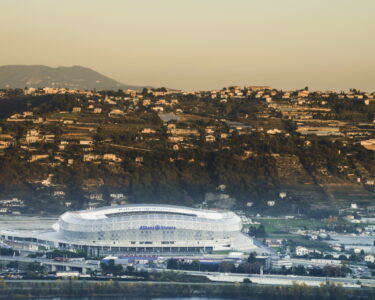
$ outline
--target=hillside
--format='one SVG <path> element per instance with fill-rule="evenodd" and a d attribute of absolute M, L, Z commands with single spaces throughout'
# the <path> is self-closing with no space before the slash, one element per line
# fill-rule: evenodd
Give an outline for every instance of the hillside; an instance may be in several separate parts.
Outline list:
<path fill-rule="evenodd" d="M 92 89 L 101 90 L 134 89 L 139 91 L 142 87 L 124 84 L 101 74 L 91 69 L 79 66 L 63 67 L 55 67 L 57 68 L 39 65 L 9 65 L 5 66 L 0 66 L 0 88 L 17 88 L 32 87 L 36 88 L 41 87 L 50 87 L 86 90 Z"/>
<path fill-rule="evenodd" d="M 367 99 L 350 99 L 352 95 L 312 93 L 301 101 L 301 91 L 295 91 L 286 98 L 286 92 L 268 89 L 260 90 L 232 88 L 220 90 L 222 99 L 213 97 L 216 91 L 187 94 L 178 91 L 146 90 L 136 94 L 122 91 L 78 92 L 52 95 L 40 90 L 26 95 L 23 90 L 0 90 L 0 209 L 7 213 L 56 213 L 71 209 L 82 209 L 126 203 L 157 203 L 242 210 L 255 214 L 269 215 L 286 214 L 302 214 L 321 217 L 355 208 L 375 211 L 375 152 L 362 146 L 363 142 L 369 143 L 375 136 L 375 102 L 372 95 L 357 94 Z M 9 207 L 9 200 L 17 206 Z M 21 205 L 15 198 L 23 200 Z"/>

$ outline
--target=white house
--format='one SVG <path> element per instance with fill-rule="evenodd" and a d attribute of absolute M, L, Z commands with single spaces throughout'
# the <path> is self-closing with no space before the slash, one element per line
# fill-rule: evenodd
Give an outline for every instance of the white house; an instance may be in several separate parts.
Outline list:
<path fill-rule="evenodd" d="M 373 263 L 375 262 L 375 258 L 374 255 L 370 254 L 366 255 L 364 258 L 365 262 Z"/>
<path fill-rule="evenodd" d="M 295 251 L 297 256 L 303 256 L 308 255 L 310 251 L 308 251 L 310 250 L 302 246 L 297 246 Z"/>

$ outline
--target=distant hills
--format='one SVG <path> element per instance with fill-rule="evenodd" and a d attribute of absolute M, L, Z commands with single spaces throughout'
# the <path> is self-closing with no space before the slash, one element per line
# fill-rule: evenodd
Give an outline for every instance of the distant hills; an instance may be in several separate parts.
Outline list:
<path fill-rule="evenodd" d="M 89 68 L 80 66 L 62 67 L 56 67 L 56 68 L 40 65 L 7 65 L 3 66 L 0 66 L 0 88 L 17 88 L 32 87 L 36 88 L 41 87 L 49 87 L 64 88 L 88 90 L 94 89 L 99 90 L 106 90 L 129 89 L 141 90 L 144 87 L 124 84 L 101 74 Z"/>

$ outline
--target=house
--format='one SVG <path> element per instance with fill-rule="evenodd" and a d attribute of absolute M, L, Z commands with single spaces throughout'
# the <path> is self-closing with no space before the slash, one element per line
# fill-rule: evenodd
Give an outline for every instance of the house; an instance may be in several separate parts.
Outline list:
<path fill-rule="evenodd" d="M 228 187 L 224 184 L 221 184 L 217 186 L 217 190 L 222 191 L 222 192 L 226 190 L 225 189 Z"/>
<path fill-rule="evenodd" d="M 6 141 L 0 140 L 0 149 L 5 149 L 9 147 L 11 143 L 8 141 Z"/>
<path fill-rule="evenodd" d="M 127 199 L 127 196 L 122 193 L 113 193 L 109 195 L 111 196 L 110 197 L 113 199 L 118 200 L 122 200 Z"/>
<path fill-rule="evenodd" d="M 182 136 L 172 136 L 168 137 L 168 140 L 171 142 L 176 143 L 184 141 L 184 137 Z"/>
<path fill-rule="evenodd" d="M 334 251 L 341 252 L 343 251 L 343 249 L 341 245 L 332 245 L 331 247 Z"/>
<path fill-rule="evenodd" d="M 63 120 L 63 124 L 70 125 L 75 124 L 75 120 Z"/>
<path fill-rule="evenodd" d="M 60 190 L 58 191 L 54 191 L 53 194 L 54 197 L 61 197 L 65 196 L 65 192 Z"/>
<path fill-rule="evenodd" d="M 271 129 L 267 130 L 267 133 L 272 135 L 277 134 L 279 134 L 283 132 L 279 129 L 275 128 L 273 129 Z"/>
<path fill-rule="evenodd" d="M 26 117 L 32 117 L 33 116 L 33 112 L 31 111 L 25 111 L 24 113 L 23 111 L 23 116 Z"/>
<path fill-rule="evenodd" d="M 108 115 L 110 117 L 119 117 L 125 115 L 125 114 L 122 110 L 118 109 L 114 109 L 110 111 Z"/>
<path fill-rule="evenodd" d="M 36 88 L 28 88 L 24 90 L 24 94 L 26 95 L 30 95 L 36 92 Z"/>
<path fill-rule="evenodd" d="M 45 159 L 49 158 L 49 155 L 47 154 L 41 154 L 37 155 L 32 155 L 30 159 L 29 158 L 29 162 L 32 162 Z"/>
<path fill-rule="evenodd" d="M 220 136 L 221 139 L 227 139 L 228 138 L 228 134 L 226 133 L 221 133 Z"/>
<path fill-rule="evenodd" d="M 107 96 L 106 96 L 104 100 L 104 102 L 105 102 L 112 105 L 116 105 L 117 103 L 115 101 L 111 100 L 111 98 Z"/>
<path fill-rule="evenodd" d="M 88 203 L 88 210 L 92 210 L 96 209 L 99 205 L 99 204 L 98 202 L 90 201 Z"/>
<path fill-rule="evenodd" d="M 80 140 L 79 144 L 82 145 L 93 145 L 93 140 L 86 139 L 88 140 Z"/>
<path fill-rule="evenodd" d="M 123 160 L 115 154 L 112 154 L 108 153 L 103 155 L 103 160 L 111 161 L 116 162 L 120 162 Z"/>
<path fill-rule="evenodd" d="M 268 201 L 267 202 L 267 206 L 272 207 L 275 205 L 276 201 L 272 200 Z"/>
<path fill-rule="evenodd" d="M 42 180 L 41 184 L 45 186 L 50 186 L 52 182 L 53 174 L 49 174 L 47 178 L 43 180 Z"/>
<path fill-rule="evenodd" d="M 93 161 L 98 160 L 100 159 L 100 155 L 98 155 L 90 153 L 91 154 L 85 154 L 83 157 L 83 161 L 85 162 L 89 162 Z"/>
<path fill-rule="evenodd" d="M 47 94 L 54 94 L 58 93 L 58 89 L 54 88 L 47 87 L 43 88 L 44 93 Z"/>
<path fill-rule="evenodd" d="M 283 243 L 284 239 L 277 239 L 267 238 L 265 242 L 268 246 L 269 247 L 280 247 Z"/>
<path fill-rule="evenodd" d="M 103 199 L 103 195 L 100 193 L 92 193 L 94 194 L 90 194 L 89 197 L 90 200 L 102 201 Z"/>
<path fill-rule="evenodd" d="M 14 144 L 15 140 L 12 135 L 6 134 L 0 134 L 0 149 L 5 149 L 9 147 L 13 144 Z"/>
<path fill-rule="evenodd" d="M 0 201 L 0 205 L 7 207 L 23 207 L 25 206 L 24 201 L 17 198 L 11 198 L 13 199 L 6 200 L 2 200 Z"/>
<path fill-rule="evenodd" d="M 374 263 L 375 261 L 375 257 L 373 256 L 375 255 L 369 254 L 364 257 L 364 261 L 370 263 Z"/>
<path fill-rule="evenodd" d="M 73 107 L 72 111 L 73 113 L 77 113 L 81 112 L 81 107 Z"/>
<path fill-rule="evenodd" d="M 304 98 L 309 96 L 310 92 L 307 90 L 303 90 L 298 93 L 298 97 L 304 97 Z"/>
<path fill-rule="evenodd" d="M 216 139 L 215 138 L 213 135 L 209 135 L 205 136 L 205 141 L 208 142 L 215 142 Z"/>
<path fill-rule="evenodd" d="M 295 250 L 296 255 L 299 256 L 303 256 L 308 255 L 310 251 L 308 251 L 310 250 L 302 246 L 297 246 Z"/>
<path fill-rule="evenodd" d="M 156 103 L 156 104 L 161 105 L 165 105 L 167 103 L 165 99 L 159 99 Z"/>
<path fill-rule="evenodd" d="M 35 143 L 41 141 L 41 139 L 39 131 L 35 129 L 32 129 L 27 131 L 25 139 L 27 144 Z"/>
<path fill-rule="evenodd" d="M 94 114 L 98 114 L 102 113 L 102 108 L 94 108 L 93 111 Z"/>
<path fill-rule="evenodd" d="M 145 106 L 149 106 L 151 104 L 151 100 L 149 99 L 144 99 L 142 103 L 144 107 Z"/>
<path fill-rule="evenodd" d="M 360 254 L 363 250 L 364 252 L 364 249 L 359 247 L 354 248 L 353 250 L 355 254 Z"/>
<path fill-rule="evenodd" d="M 47 142 L 54 142 L 55 140 L 55 135 L 53 134 L 46 134 L 41 136 L 42 141 Z"/>
<path fill-rule="evenodd" d="M 163 112 L 164 111 L 164 107 L 158 106 L 154 106 L 156 107 L 152 107 L 152 111 L 153 110 L 157 112 Z"/>
<path fill-rule="evenodd" d="M 184 128 L 173 128 L 175 129 L 170 129 L 170 133 L 173 135 L 188 135 L 197 136 L 199 135 L 199 131 L 195 129 L 191 129 L 187 128 L 183 129 Z"/>
<path fill-rule="evenodd" d="M 271 103 L 272 101 L 272 97 L 268 96 L 267 96 L 265 98 L 264 96 L 264 100 L 267 102 L 265 103 Z"/>
<path fill-rule="evenodd" d="M 153 129 L 149 128 L 145 128 L 140 132 L 143 134 L 153 134 L 157 132 Z"/>
<path fill-rule="evenodd" d="M 206 129 L 205 127 L 205 132 L 208 134 L 213 134 L 214 132 L 214 128 L 212 127 L 207 127 Z"/>
<path fill-rule="evenodd" d="M 375 151 L 375 139 L 368 139 L 370 140 L 365 140 L 360 142 L 361 145 L 368 150 L 370 150 Z"/>

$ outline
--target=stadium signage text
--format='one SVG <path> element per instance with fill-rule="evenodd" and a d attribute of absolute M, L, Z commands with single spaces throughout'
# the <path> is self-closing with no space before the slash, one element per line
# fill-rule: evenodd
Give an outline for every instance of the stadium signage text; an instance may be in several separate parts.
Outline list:
<path fill-rule="evenodd" d="M 140 226 L 139 230 L 176 230 L 176 227 L 174 226 L 166 226 L 156 225 L 154 226 Z"/>

